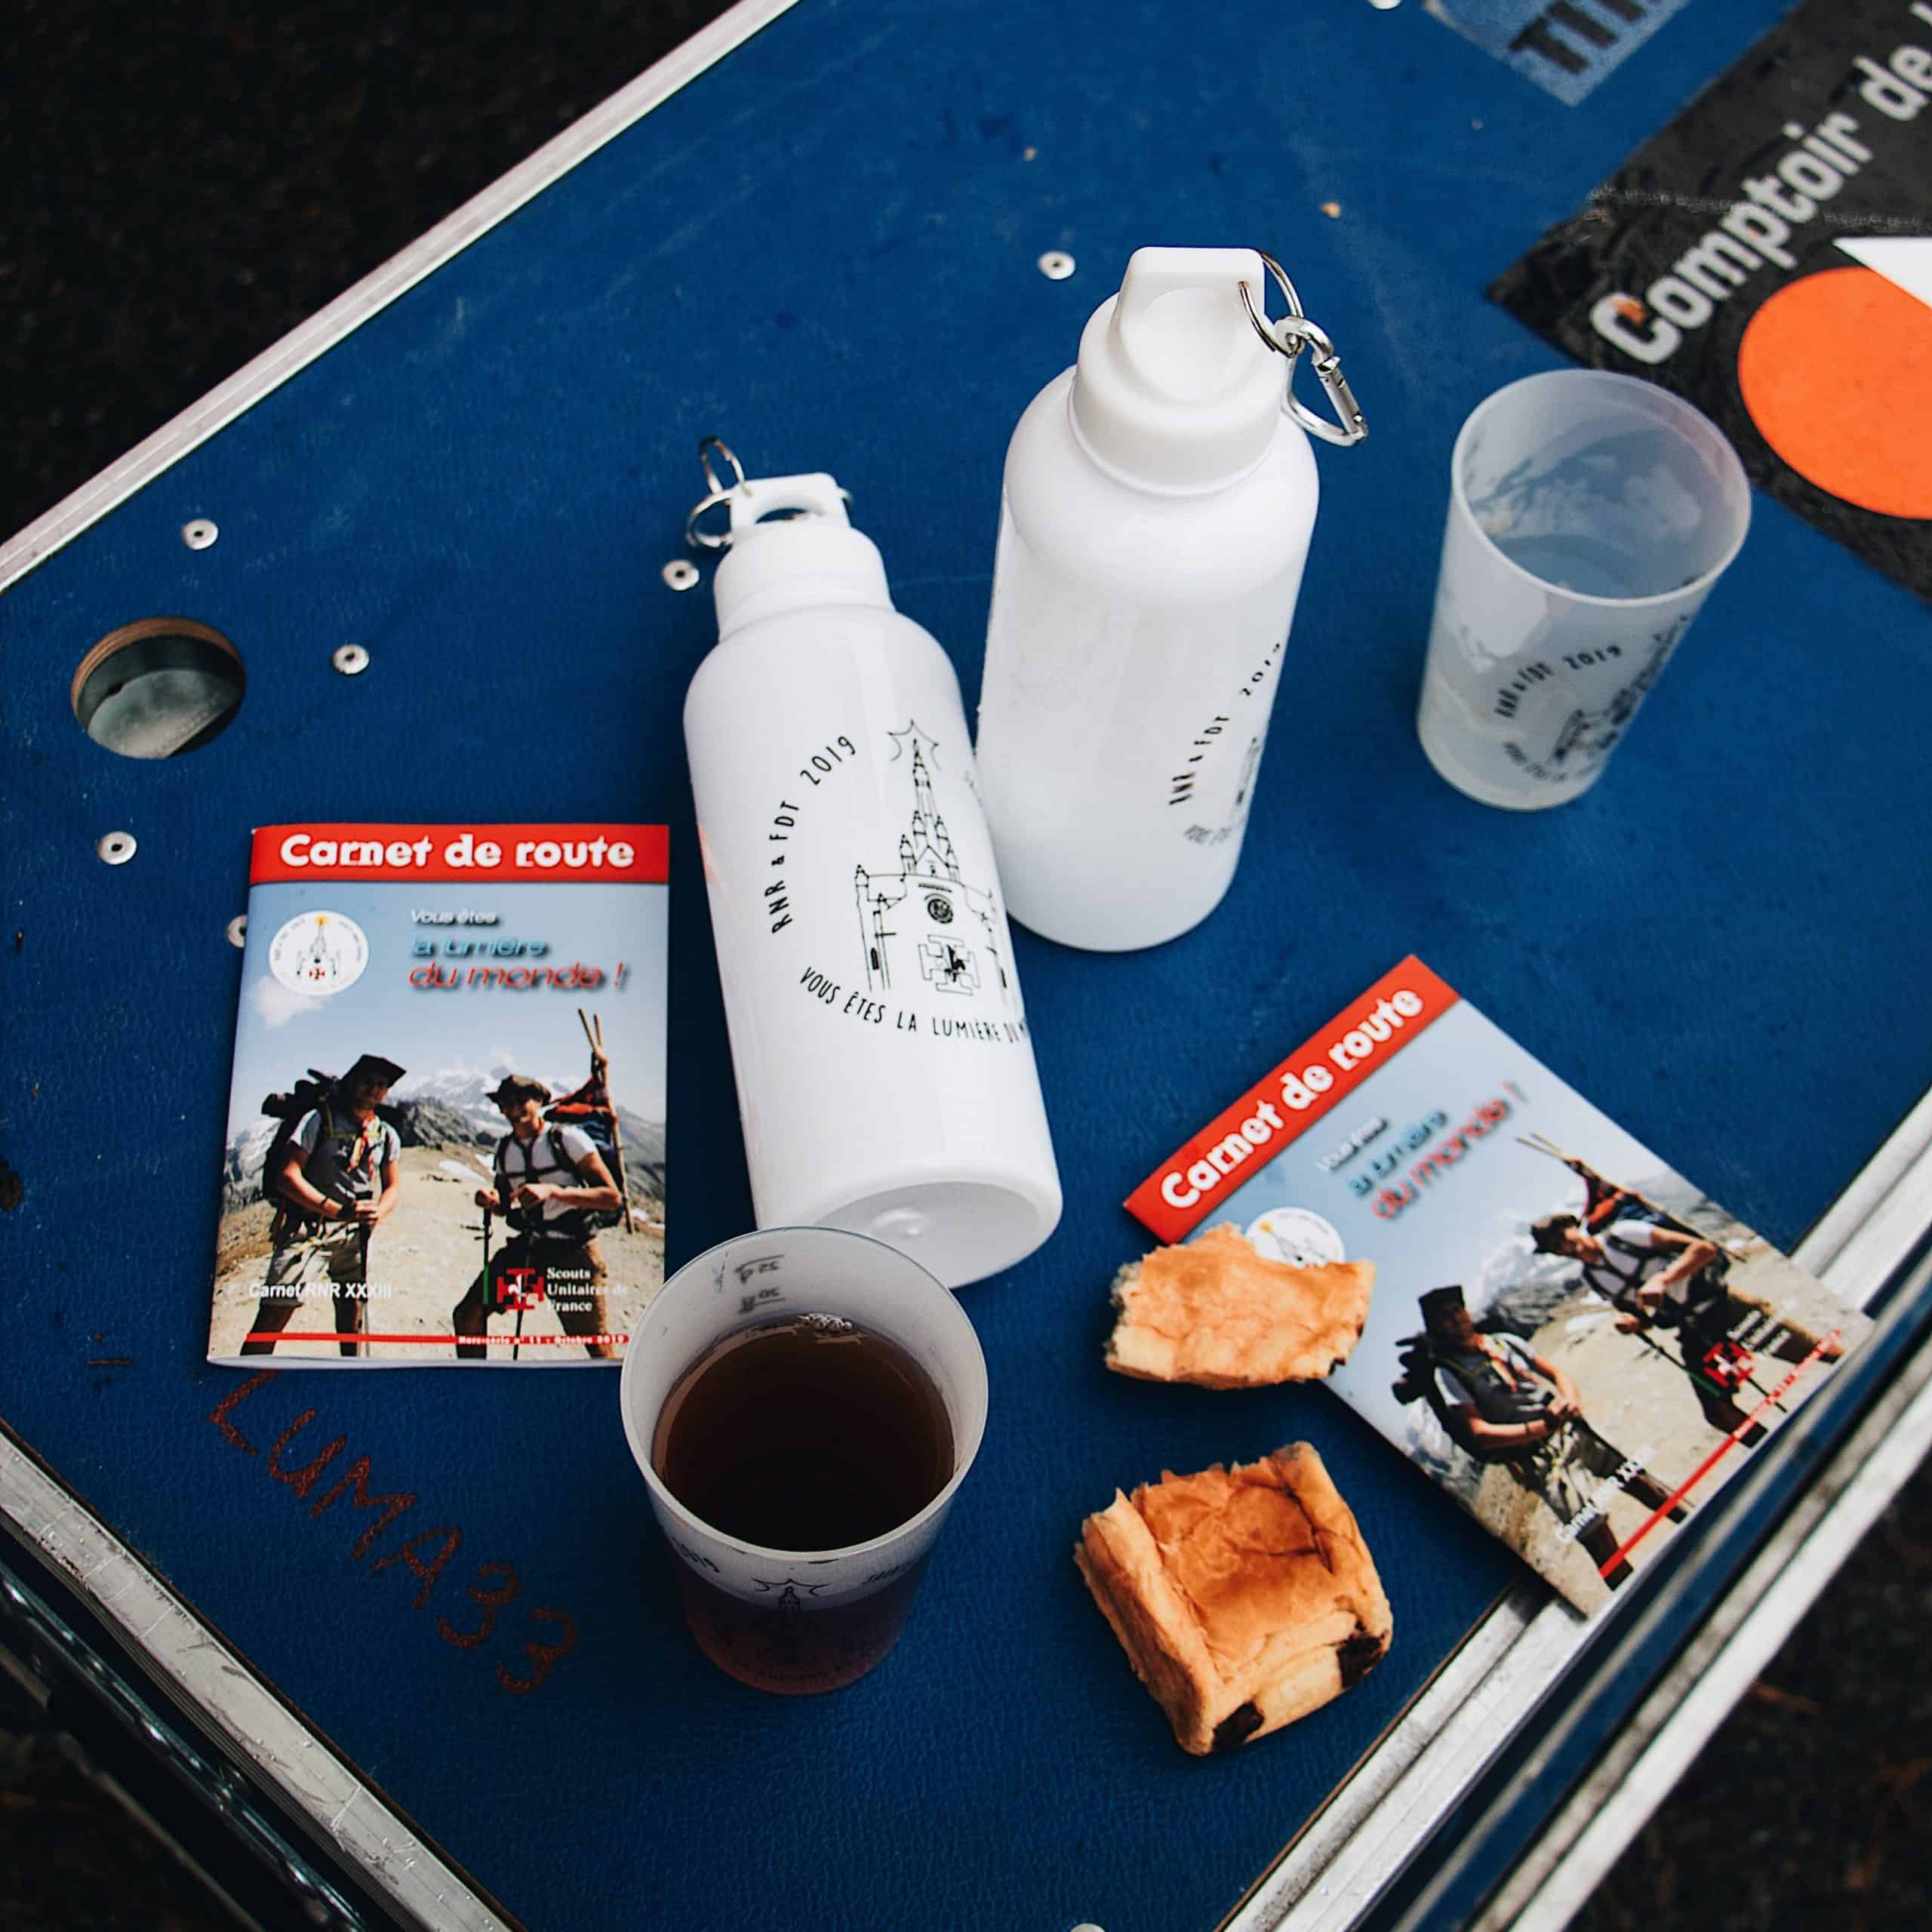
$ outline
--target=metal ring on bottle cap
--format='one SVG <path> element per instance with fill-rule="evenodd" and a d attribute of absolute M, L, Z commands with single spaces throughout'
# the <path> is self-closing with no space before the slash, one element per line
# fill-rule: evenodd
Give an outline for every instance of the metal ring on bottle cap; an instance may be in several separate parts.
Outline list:
<path fill-rule="evenodd" d="M 707 494 L 688 513 L 685 530 L 686 541 L 691 547 L 714 550 L 727 549 L 734 540 L 730 528 L 713 534 L 698 528 L 700 520 L 714 507 L 728 503 L 736 496 L 751 497 L 755 492 L 734 453 L 715 436 L 703 438 L 700 445 L 700 461 L 709 487 Z M 734 481 L 727 486 L 712 469 L 708 451 L 715 450 L 732 470 Z M 839 497 L 848 511 L 854 500 L 851 491 L 837 485 Z"/>
<path fill-rule="evenodd" d="M 1256 251 L 1287 301 L 1289 315 L 1272 324 L 1266 317 L 1265 303 L 1259 309 L 1247 282 L 1238 284 L 1243 304 L 1256 331 L 1270 348 L 1288 358 L 1290 366 L 1283 406 L 1305 431 L 1338 446 L 1348 447 L 1361 441 L 1367 433 L 1367 422 L 1343 375 L 1334 346 L 1324 331 L 1306 316 L 1293 283 L 1279 263 L 1264 251 Z M 1293 395 L 1294 368 L 1303 346 L 1313 346 L 1315 373 L 1337 414 L 1334 422 L 1308 409 Z"/>
<path fill-rule="evenodd" d="M 700 440 L 698 457 L 711 493 L 715 495 L 729 494 L 727 487 L 721 484 L 712 466 L 708 451 L 715 449 L 723 460 L 731 466 L 734 478 L 733 488 L 745 488 L 747 481 L 742 466 L 730 448 L 715 436 L 708 436 Z"/>
<path fill-rule="evenodd" d="M 699 520 L 713 507 L 728 502 L 738 491 L 751 494 L 743 468 L 731 450 L 715 436 L 708 436 L 700 440 L 698 455 L 708 487 L 706 495 L 688 513 L 685 529 L 686 542 L 692 547 L 720 551 L 728 547 L 732 539 L 729 531 L 713 534 L 698 528 Z M 714 450 L 730 467 L 734 479 L 729 486 L 721 482 L 712 463 L 709 452 Z"/>
<path fill-rule="evenodd" d="M 1299 349 L 1288 349 L 1278 340 L 1266 317 L 1265 305 L 1258 311 L 1247 282 L 1239 284 L 1243 304 L 1256 331 L 1270 347 L 1294 358 Z M 1279 262 L 1265 251 L 1255 251 L 1283 294 L 1291 318 L 1304 318 L 1306 313 L 1294 284 Z"/>

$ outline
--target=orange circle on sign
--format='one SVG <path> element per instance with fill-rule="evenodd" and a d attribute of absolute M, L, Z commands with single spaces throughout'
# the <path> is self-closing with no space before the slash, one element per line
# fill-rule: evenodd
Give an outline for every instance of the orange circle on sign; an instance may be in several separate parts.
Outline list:
<path fill-rule="evenodd" d="M 1767 300 L 1746 328 L 1738 349 L 1737 373 L 1741 395 L 1753 422 L 1776 454 L 1810 483 L 1854 506 L 1898 518 L 1932 518 L 1932 309 L 1872 269 L 1860 266 L 1825 270 L 1791 283 Z"/>

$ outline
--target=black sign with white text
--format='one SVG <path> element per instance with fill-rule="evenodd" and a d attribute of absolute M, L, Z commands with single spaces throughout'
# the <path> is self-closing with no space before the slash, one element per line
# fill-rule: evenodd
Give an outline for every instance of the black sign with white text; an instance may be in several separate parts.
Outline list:
<path fill-rule="evenodd" d="M 1491 297 L 1583 364 L 1655 380 L 1706 411 L 1734 442 L 1755 483 L 1921 596 L 1932 600 L 1932 0 L 1806 0 L 1492 286 Z"/>

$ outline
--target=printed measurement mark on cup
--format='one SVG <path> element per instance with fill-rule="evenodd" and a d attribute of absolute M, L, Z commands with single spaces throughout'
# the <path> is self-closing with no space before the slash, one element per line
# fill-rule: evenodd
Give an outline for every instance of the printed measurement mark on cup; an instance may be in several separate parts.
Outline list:
<path fill-rule="evenodd" d="M 784 1257 L 782 1253 L 750 1259 L 733 1266 L 741 1288 L 745 1287 L 755 1276 L 780 1272 Z M 740 1297 L 740 1312 L 749 1313 L 760 1306 L 783 1300 L 783 1288 L 775 1284 L 764 1286 Z"/>

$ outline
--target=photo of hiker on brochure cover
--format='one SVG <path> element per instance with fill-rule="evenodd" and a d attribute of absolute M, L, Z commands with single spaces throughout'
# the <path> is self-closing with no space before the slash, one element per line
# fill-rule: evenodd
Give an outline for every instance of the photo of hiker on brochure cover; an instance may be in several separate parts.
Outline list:
<path fill-rule="evenodd" d="M 1598 1608 L 1651 1560 L 1864 1337 L 1869 1322 L 1603 1115 L 1421 964 L 1408 959 L 1292 1054 L 1137 1189 L 1128 1208 L 1168 1244 L 1231 1225 L 1266 1259 L 1303 1269 L 1368 1260 L 1376 1277 L 1361 1340 L 1328 1380 L 1334 1391 L 1581 1611 Z"/>
<path fill-rule="evenodd" d="M 256 1367 L 476 1364 L 556 1366 L 620 1361 L 632 1325 L 663 1278 L 667 852 L 663 828 L 624 826 L 312 825 L 268 827 L 255 833 L 216 1254 L 208 1359 Z"/>

